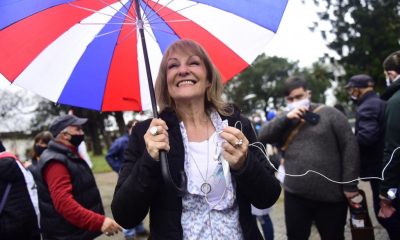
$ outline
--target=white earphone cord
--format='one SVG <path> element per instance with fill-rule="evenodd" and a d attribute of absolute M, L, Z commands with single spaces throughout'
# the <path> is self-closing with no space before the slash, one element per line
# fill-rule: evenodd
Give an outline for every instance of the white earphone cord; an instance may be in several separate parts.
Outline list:
<path fill-rule="evenodd" d="M 270 160 L 266 153 L 266 147 L 260 142 L 255 142 L 248 145 L 250 146 L 259 149 L 266 158 L 273 169 L 277 171 L 277 172 L 286 175 L 284 176 L 297 177 L 301 177 L 306 175 L 309 173 L 314 173 L 321 176 L 331 182 L 341 184 L 346 184 L 357 181 L 361 180 L 374 179 L 384 180 L 384 172 L 391 162 L 395 153 L 400 147 L 395 148 L 393 151 L 390 159 L 383 169 L 382 172 L 381 177 L 366 177 L 358 178 L 348 181 L 339 181 L 333 180 L 321 173 L 313 170 L 307 170 L 305 173 L 301 174 L 291 174 L 283 172 L 282 172 L 275 167 Z M 237 128 L 237 125 L 240 124 L 240 128 L 239 128 L 242 132 L 242 125 L 240 121 L 235 122 L 235 128 Z"/>

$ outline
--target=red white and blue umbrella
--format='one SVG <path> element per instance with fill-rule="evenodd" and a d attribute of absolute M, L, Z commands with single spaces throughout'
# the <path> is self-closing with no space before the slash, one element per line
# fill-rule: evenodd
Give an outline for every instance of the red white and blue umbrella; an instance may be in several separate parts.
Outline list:
<path fill-rule="evenodd" d="M 141 17 L 137 17 L 135 0 L 0 0 L 0 72 L 10 82 L 40 95 L 54 102 L 102 111 L 139 110 L 151 109 L 152 106 L 143 55 L 148 54 L 152 77 L 156 76 L 163 52 L 173 42 L 179 39 L 193 39 L 205 47 L 226 81 L 230 79 L 249 65 L 265 47 L 277 30 L 288 0 L 160 0 L 156 1 L 146 0 L 139 1 Z M 141 37 L 138 30 L 142 26 L 146 41 L 147 53 L 143 51 Z"/>

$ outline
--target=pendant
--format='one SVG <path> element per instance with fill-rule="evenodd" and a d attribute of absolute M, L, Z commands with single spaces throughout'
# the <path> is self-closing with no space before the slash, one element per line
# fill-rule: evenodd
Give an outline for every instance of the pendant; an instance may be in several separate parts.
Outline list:
<path fill-rule="evenodd" d="M 201 190 L 204 194 L 208 194 L 211 190 L 211 185 L 209 183 L 205 182 L 201 185 Z"/>

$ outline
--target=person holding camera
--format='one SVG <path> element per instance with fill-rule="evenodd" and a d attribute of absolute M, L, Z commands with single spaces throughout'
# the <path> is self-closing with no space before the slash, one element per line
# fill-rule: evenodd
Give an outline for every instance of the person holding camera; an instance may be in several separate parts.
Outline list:
<path fill-rule="evenodd" d="M 287 105 L 287 111 L 271 120 L 260 132 L 259 139 L 263 144 L 269 143 L 281 146 L 285 163 L 286 176 L 283 184 L 285 192 L 284 199 L 286 228 L 288 240 L 300 240 L 309 238 L 312 223 L 314 222 L 322 239 L 344 239 L 344 229 L 346 222 L 348 204 L 355 207 L 359 207 L 351 199 L 358 195 L 357 181 L 351 181 L 358 178 L 359 164 L 359 152 L 357 143 L 346 116 L 336 109 L 332 107 L 310 102 L 311 94 L 304 78 L 295 76 L 285 80 L 284 91 L 285 98 Z M 314 172 L 322 174 L 334 181 L 329 180 Z M 348 182 L 341 185 L 337 182 Z M 310 170 L 316 171 L 305 174 Z"/>

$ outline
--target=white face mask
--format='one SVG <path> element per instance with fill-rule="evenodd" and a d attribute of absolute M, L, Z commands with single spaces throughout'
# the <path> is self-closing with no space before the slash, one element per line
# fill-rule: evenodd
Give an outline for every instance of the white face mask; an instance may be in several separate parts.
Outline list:
<path fill-rule="evenodd" d="M 386 80 L 386 86 L 389 87 L 391 85 L 391 81 L 389 77 L 386 77 L 385 82 Z"/>
<path fill-rule="evenodd" d="M 308 110 L 310 106 L 310 100 L 307 98 L 297 101 L 295 101 L 286 105 L 288 106 L 286 107 L 287 111 L 290 111 L 296 108 L 301 107 L 306 107 Z"/>
<path fill-rule="evenodd" d="M 400 79 L 400 74 L 398 75 L 397 75 L 392 81 L 388 75 L 385 80 L 386 80 L 386 86 L 388 87 L 394 82 Z"/>

